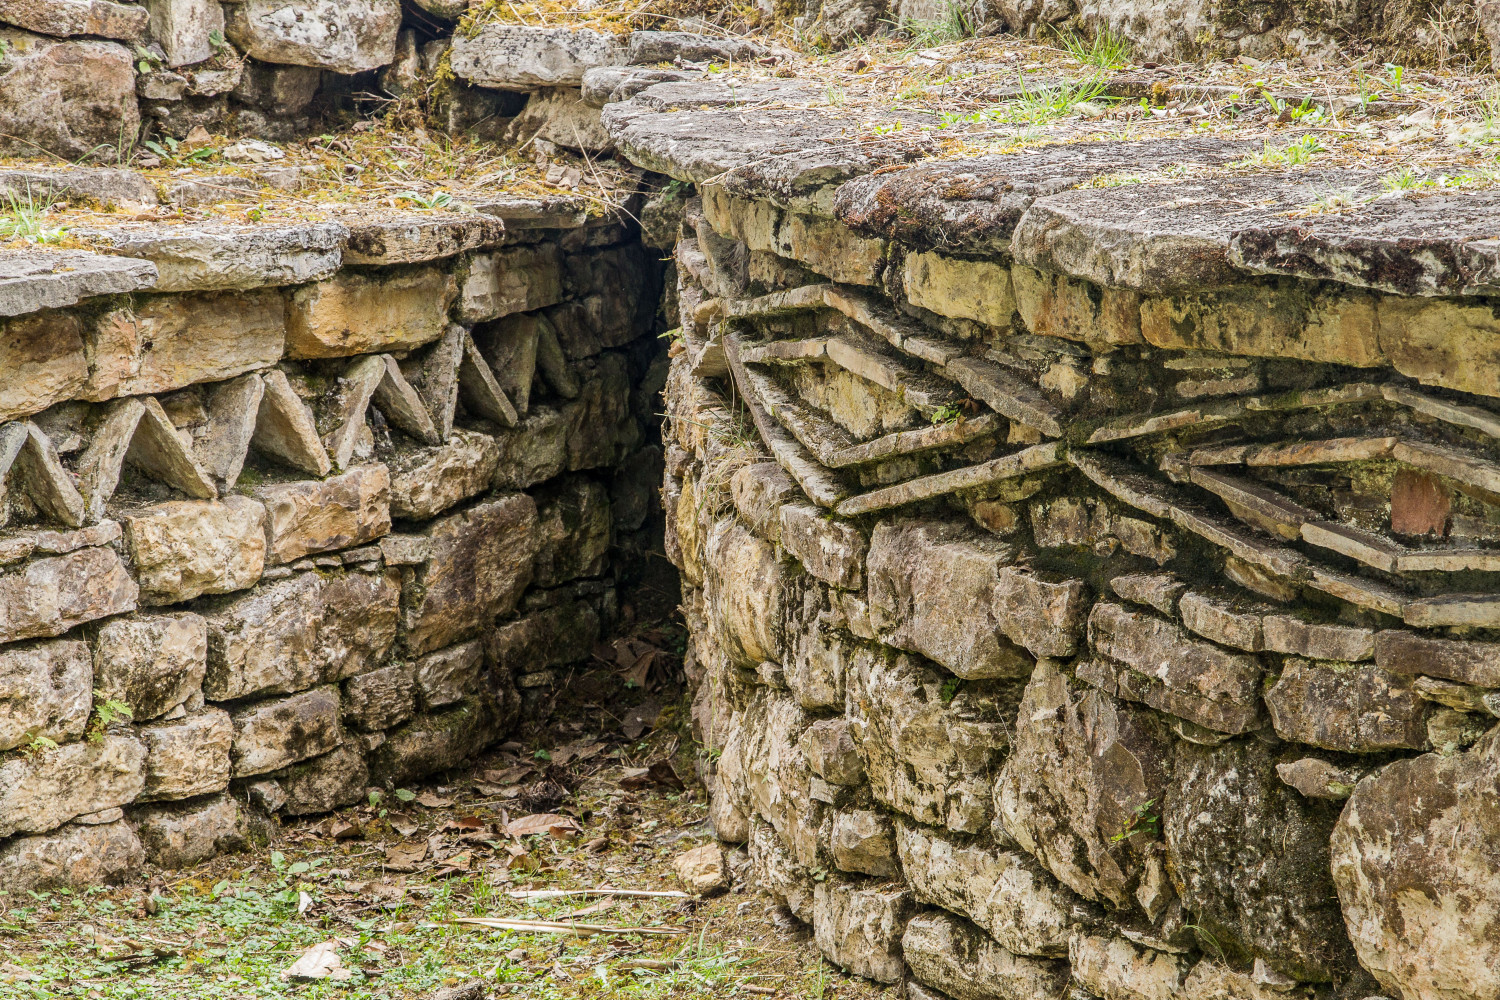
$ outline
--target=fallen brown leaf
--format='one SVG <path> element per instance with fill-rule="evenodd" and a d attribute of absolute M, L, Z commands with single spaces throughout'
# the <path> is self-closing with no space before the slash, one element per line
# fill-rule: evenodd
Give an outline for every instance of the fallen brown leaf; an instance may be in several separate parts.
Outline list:
<path fill-rule="evenodd" d="M 412 841 L 388 845 L 385 850 L 386 865 L 394 871 L 413 871 L 427 856 L 429 848 L 425 841 Z"/>
<path fill-rule="evenodd" d="M 576 831 L 582 829 L 574 818 L 565 815 L 550 813 L 540 813 L 521 817 L 506 824 L 503 831 L 507 836 L 518 837 L 548 833 L 554 828 Z"/>
<path fill-rule="evenodd" d="M 453 800 L 440 797 L 429 791 L 423 791 L 416 796 L 416 802 L 424 807 L 432 809 L 445 808 L 453 805 Z"/>

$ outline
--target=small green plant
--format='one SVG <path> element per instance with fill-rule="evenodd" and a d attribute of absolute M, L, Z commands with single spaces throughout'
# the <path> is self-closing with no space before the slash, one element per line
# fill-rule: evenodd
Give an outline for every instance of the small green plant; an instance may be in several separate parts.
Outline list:
<path fill-rule="evenodd" d="M 1009 100 L 982 110 L 962 115 L 945 113 L 940 118 L 939 129 L 945 129 L 956 125 L 995 121 L 1012 124 L 1044 125 L 1066 117 L 1077 105 L 1101 96 L 1106 88 L 1106 82 L 1100 75 L 1078 83 L 1039 87 L 1034 90 L 1027 85 L 1023 76 L 1019 81 L 1018 93 Z"/>
<path fill-rule="evenodd" d="M 405 191 L 394 196 L 398 200 L 405 200 L 424 210 L 431 210 L 451 207 L 454 203 L 454 199 L 449 193 L 440 191 L 428 196 L 415 191 Z"/>
<path fill-rule="evenodd" d="M 43 755 L 48 752 L 57 748 L 58 744 L 53 740 L 45 736 L 38 734 L 31 739 L 23 748 L 23 753 L 34 757 Z"/>
<path fill-rule="evenodd" d="M 843 106 L 846 100 L 846 93 L 844 88 L 836 83 L 830 81 L 825 88 L 825 99 L 826 103 L 832 106 Z"/>
<path fill-rule="evenodd" d="M 963 417 L 963 409 L 961 405 L 953 404 L 943 406 L 934 411 L 930 419 L 933 425 L 946 425 L 955 423 Z"/>
<path fill-rule="evenodd" d="M 210 32 L 208 38 L 211 46 L 216 50 L 222 50 L 227 43 L 222 30 L 216 29 Z"/>
<path fill-rule="evenodd" d="M 1057 34 L 1059 44 L 1077 61 L 1104 69 L 1118 69 L 1131 65 L 1131 48 L 1127 39 L 1105 28 L 1087 39 L 1071 31 Z"/>
<path fill-rule="evenodd" d="M 128 703 L 111 697 L 101 689 L 94 689 L 94 712 L 88 730 L 89 739 L 94 742 L 100 741 L 110 726 L 133 718 L 133 712 Z"/>
<path fill-rule="evenodd" d="M 19 239 L 31 244 L 54 244 L 62 242 L 67 232 L 67 227 L 48 227 L 43 224 L 43 219 L 52 206 L 50 196 L 45 195 L 38 201 L 29 186 L 23 199 L 14 192 L 7 193 L 8 207 L 0 216 L 0 239 Z"/>
<path fill-rule="evenodd" d="M 393 793 L 398 800 L 404 803 L 409 803 L 415 800 L 416 794 L 404 788 L 396 788 Z"/>
<path fill-rule="evenodd" d="M 534 759 L 542 761 L 550 761 L 552 758 L 550 752 L 545 749 L 539 749 L 534 752 L 533 757 Z"/>
<path fill-rule="evenodd" d="M 1145 801 L 1136 806 L 1131 816 L 1123 823 L 1120 831 L 1111 837 L 1111 843 L 1124 842 L 1138 833 L 1144 833 L 1153 838 L 1158 834 L 1159 817 L 1150 811 L 1156 802 L 1154 798 Z"/>
<path fill-rule="evenodd" d="M 946 705 L 951 703 L 962 688 L 964 683 L 961 678 L 950 676 L 944 680 L 939 692 L 942 703 Z"/>
<path fill-rule="evenodd" d="M 909 36 L 908 51 L 945 45 L 973 36 L 978 27 L 970 10 L 960 0 L 948 0 L 939 16 L 932 19 L 908 19 L 896 26 Z"/>
<path fill-rule="evenodd" d="M 1280 147 L 1273 147 L 1268 141 L 1261 152 L 1246 160 L 1237 162 L 1234 166 L 1275 165 L 1306 165 L 1315 155 L 1326 151 L 1319 140 L 1310 133 L 1299 139 Z"/>
<path fill-rule="evenodd" d="M 1382 189 L 1387 192 L 1406 191 L 1435 185 L 1433 181 L 1422 177 L 1409 166 L 1382 176 L 1380 181 Z"/>
<path fill-rule="evenodd" d="M 1386 63 L 1384 67 L 1389 85 L 1391 90 L 1397 93 L 1402 93 L 1406 89 L 1403 83 L 1404 79 L 1404 67 L 1398 64 Z"/>
<path fill-rule="evenodd" d="M 153 140 L 146 140 L 141 144 L 148 150 L 164 160 L 180 166 L 198 164 L 212 159 L 218 152 L 217 148 L 210 146 L 202 146 L 183 152 L 181 144 L 177 139 L 165 135 L 160 143 Z"/>

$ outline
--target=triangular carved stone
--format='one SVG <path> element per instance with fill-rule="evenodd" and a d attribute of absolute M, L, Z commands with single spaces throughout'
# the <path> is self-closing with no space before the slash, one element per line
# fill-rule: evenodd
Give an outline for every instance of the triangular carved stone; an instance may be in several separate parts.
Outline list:
<path fill-rule="evenodd" d="M 134 398 L 117 399 L 106 405 L 103 416 L 90 441 L 78 459 L 77 469 L 80 491 L 86 502 L 86 519 L 95 522 L 104 516 L 106 503 L 117 487 L 127 451 L 145 409 L 144 403 Z"/>
<path fill-rule="evenodd" d="M 271 369 L 261 374 L 264 390 L 259 403 L 251 446 L 274 459 L 296 469 L 320 477 L 325 476 L 332 470 L 329 455 L 317 433 L 315 419 L 310 409 L 294 391 L 285 373 L 277 369 Z"/>
<path fill-rule="evenodd" d="M 458 373 L 458 386 L 465 405 L 475 416 L 506 426 L 512 427 L 517 425 L 519 418 L 515 408 L 498 383 L 492 370 L 484 359 L 471 337 L 464 333 L 462 359 Z"/>
<path fill-rule="evenodd" d="M 159 402 L 153 397 L 145 397 L 143 412 L 125 456 L 125 461 L 157 480 L 196 499 L 213 499 L 219 494 L 213 480 L 198 462 Z"/>
<path fill-rule="evenodd" d="M 333 429 L 326 437 L 325 444 L 335 467 L 341 470 L 347 468 L 353 456 L 362 431 L 366 429 L 366 414 L 372 398 L 386 375 L 386 355 L 366 355 L 354 361 L 339 380 L 337 399 L 332 417 Z"/>
<path fill-rule="evenodd" d="M 85 503 L 62 464 L 50 439 L 31 422 L 17 422 L 0 427 L 0 524 L 7 518 L 9 505 L 4 503 L 6 493 L 23 492 L 40 513 L 70 527 L 80 527 L 85 521 Z"/>
<path fill-rule="evenodd" d="M 380 355 L 383 362 L 383 375 L 373 395 L 373 402 L 390 424 L 417 440 L 429 445 L 440 445 L 444 439 L 420 394 L 408 381 L 394 359 L 388 355 Z"/>
<path fill-rule="evenodd" d="M 208 423 L 206 432 L 194 442 L 194 454 L 203 468 L 215 482 L 220 496 L 226 495 L 237 482 L 258 422 L 258 414 L 266 387 L 258 374 L 250 373 L 218 384 L 208 390 L 206 406 Z"/>

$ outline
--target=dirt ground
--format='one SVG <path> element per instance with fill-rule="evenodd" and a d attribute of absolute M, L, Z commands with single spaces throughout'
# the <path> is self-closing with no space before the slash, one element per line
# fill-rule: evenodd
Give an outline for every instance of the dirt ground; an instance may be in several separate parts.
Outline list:
<path fill-rule="evenodd" d="M 717 897 L 613 895 L 606 888 L 675 893 L 682 890 L 671 864 L 683 852 L 712 840 L 703 790 L 697 783 L 678 658 L 685 637 L 679 625 L 645 628 L 597 653 L 550 706 L 545 698 L 527 714 L 535 720 L 471 765 L 336 813 L 272 826 L 250 850 L 179 872 L 144 871 L 121 886 L 0 898 L 0 996 L 8 998 L 349 998 L 414 998 L 480 980 L 492 996 L 527 998 L 790 997 L 849 999 L 897 995 L 845 976 L 821 960 L 807 929 L 747 883 L 748 861 L 742 850 L 729 852 L 733 886 Z M 601 927 L 598 932 L 560 934 L 496 929 L 459 922 L 474 917 L 544 920 Z M 298 959 L 326 979 L 289 978 Z M 575 890 L 579 893 L 537 898 L 537 890 Z"/>

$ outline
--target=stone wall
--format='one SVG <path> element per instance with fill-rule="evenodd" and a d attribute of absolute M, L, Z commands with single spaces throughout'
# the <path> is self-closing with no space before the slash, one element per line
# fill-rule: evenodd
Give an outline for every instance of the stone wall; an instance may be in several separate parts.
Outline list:
<path fill-rule="evenodd" d="M 625 154 L 693 188 L 650 209 L 680 219 L 675 256 L 680 328 L 667 385 L 667 550 L 682 572 L 701 766 L 719 838 L 747 846 L 755 880 L 811 928 L 826 957 L 860 976 L 904 985 L 910 1000 L 1005 998 L 1491 997 L 1500 985 L 1500 827 L 1494 813 L 1500 739 L 1500 358 L 1495 353 L 1493 192 L 1363 201 L 1340 213 L 1289 213 L 1307 202 L 1310 177 L 1219 166 L 1246 155 L 1232 139 L 1093 141 L 908 165 L 893 144 L 836 141 L 845 123 L 777 81 L 735 88 L 667 83 L 605 108 L 603 122 Z M 1124 169 L 1149 183 L 1091 185 Z M 1320 182 L 1375 184 L 1355 170 Z"/>
<path fill-rule="evenodd" d="M 509 729 L 527 697 L 549 691 L 556 668 L 587 658 L 660 524 L 651 515 L 661 467 L 653 399 L 666 377 L 655 332 L 661 269 L 620 217 L 592 218 L 514 199 L 508 216 L 419 214 L 342 223 L 122 227 L 123 257 L 62 250 L 10 253 L 0 302 L 0 662 L 0 887 L 12 891 L 104 881 L 142 864 L 187 865 L 244 840 L 256 815 L 319 813 L 455 765 Z"/>

